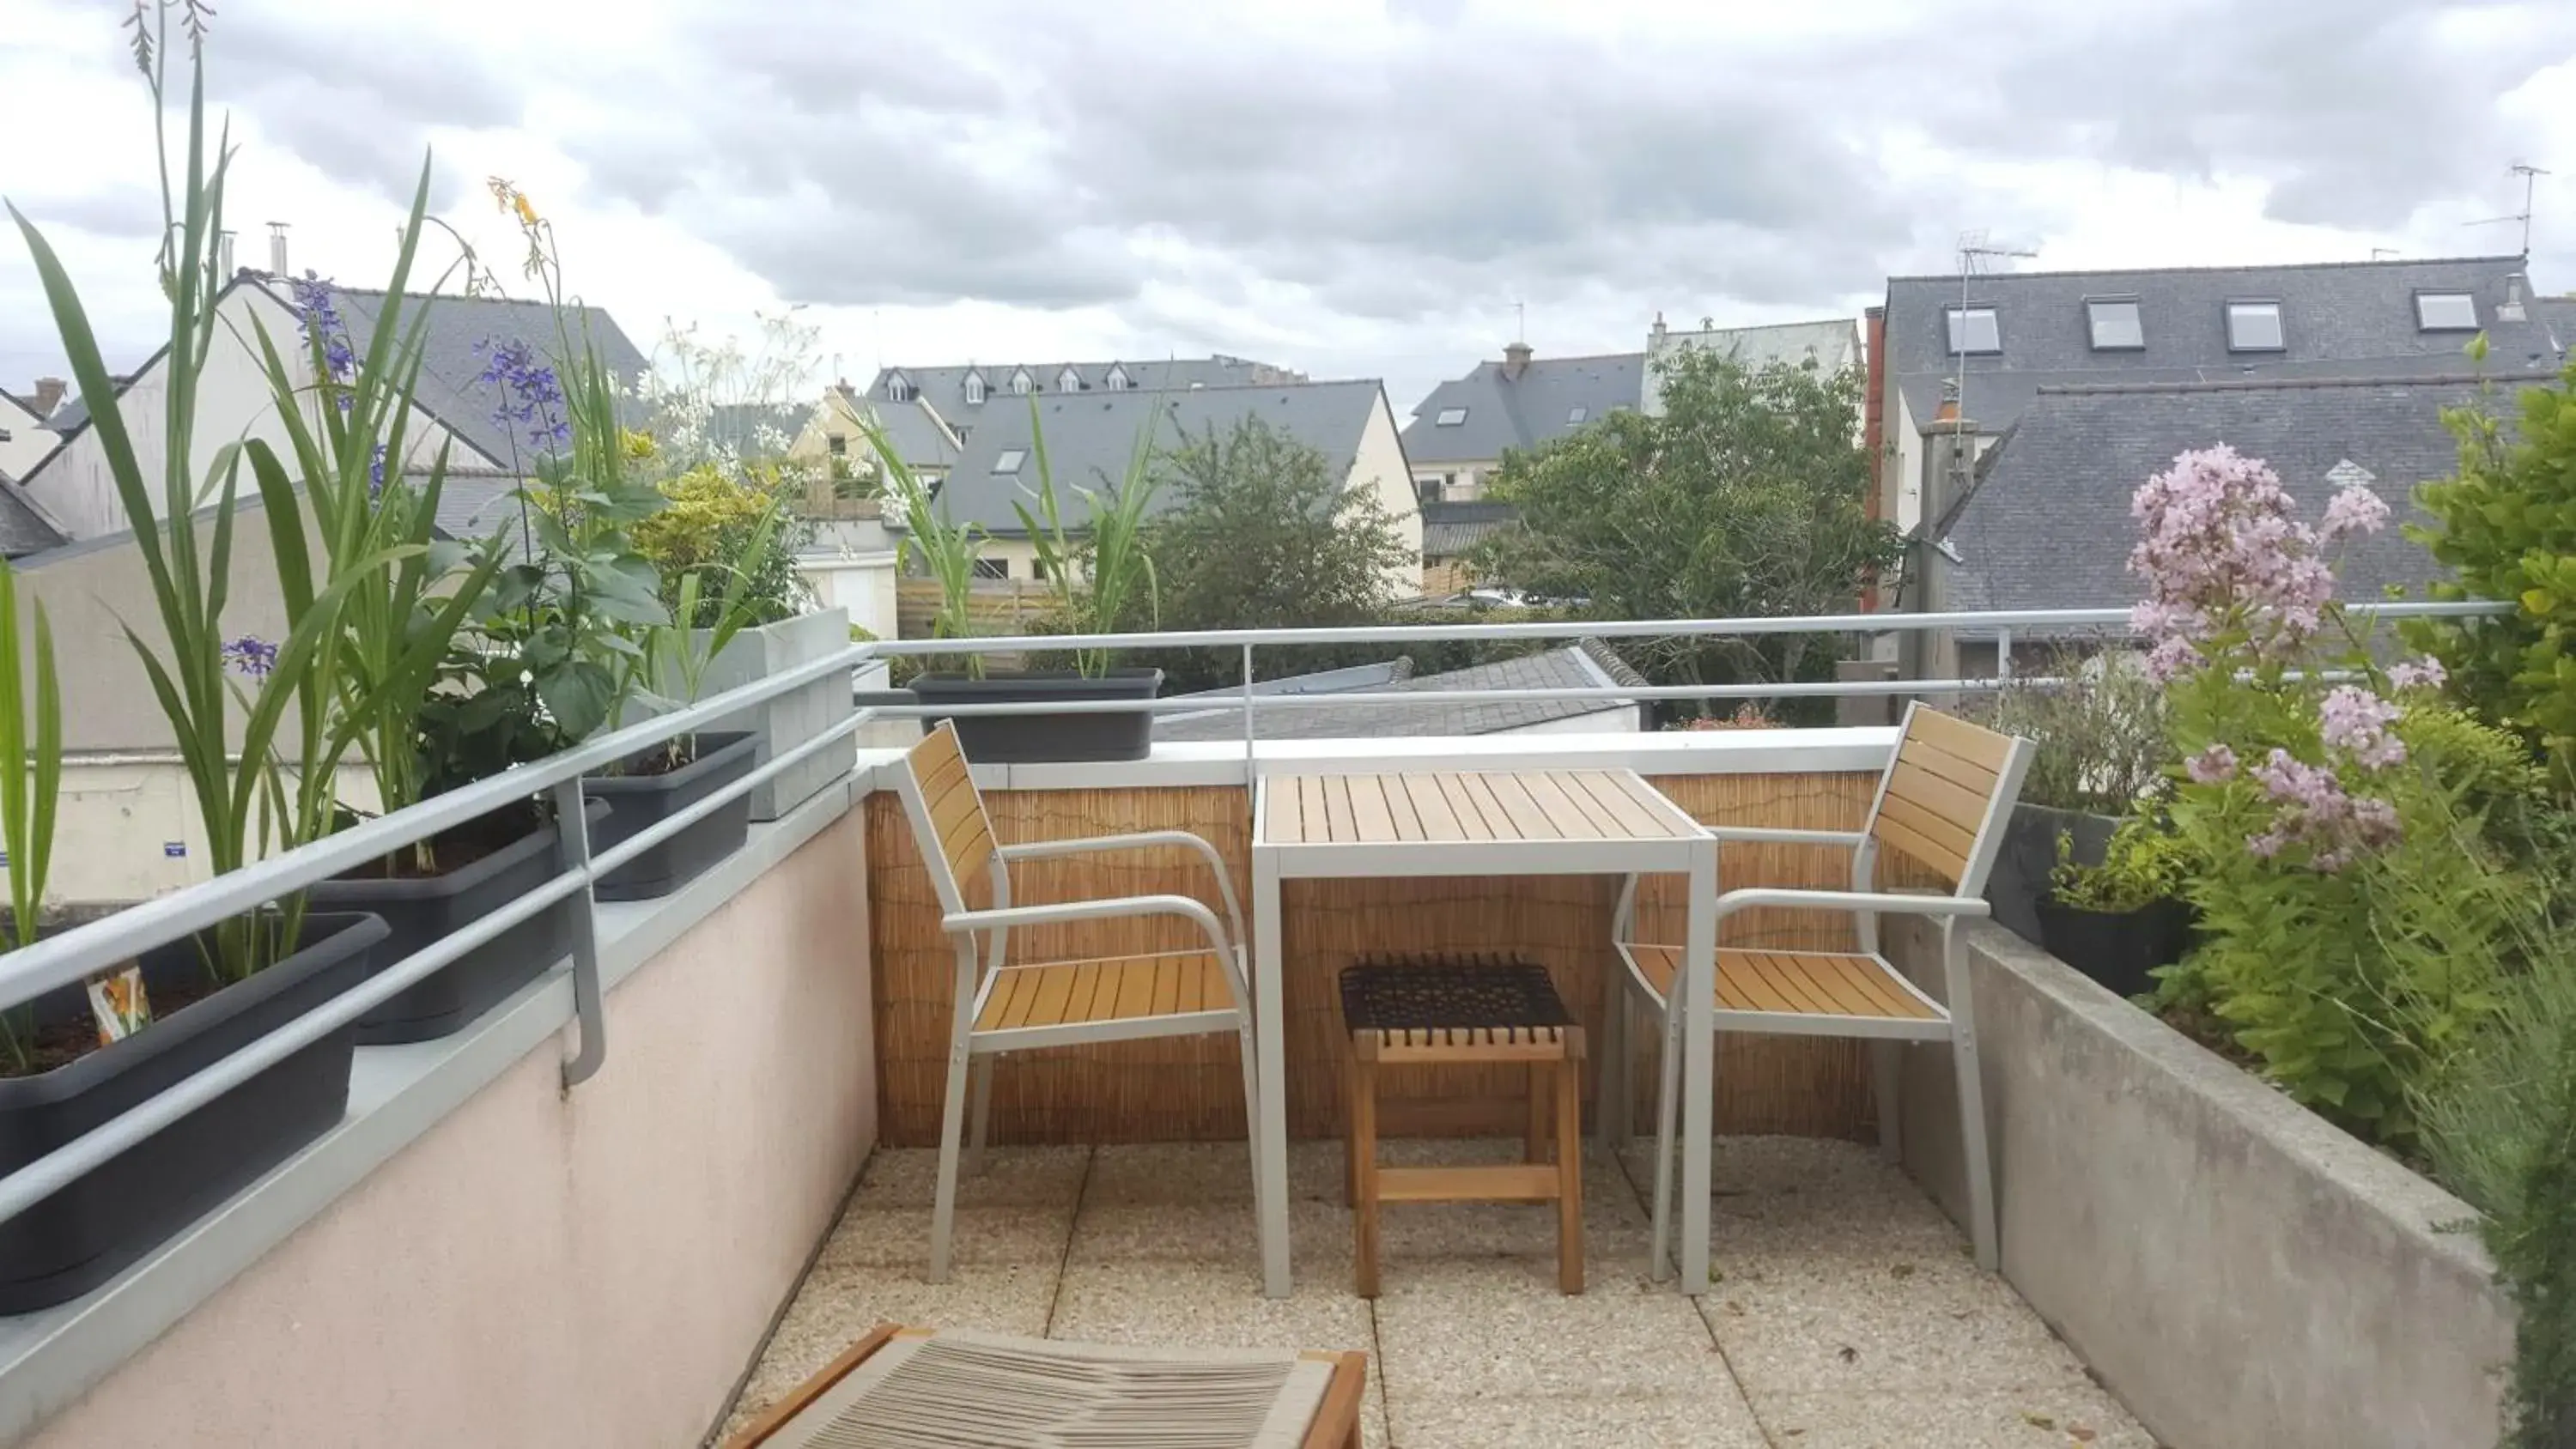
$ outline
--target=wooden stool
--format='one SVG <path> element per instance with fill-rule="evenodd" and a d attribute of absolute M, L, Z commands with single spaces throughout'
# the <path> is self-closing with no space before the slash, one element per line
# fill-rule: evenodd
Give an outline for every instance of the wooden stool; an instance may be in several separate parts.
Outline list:
<path fill-rule="evenodd" d="M 1583 1292 L 1579 1071 L 1583 1055 L 1583 1035 L 1541 966 L 1468 957 L 1360 962 L 1339 977 L 1343 1020 L 1350 1037 L 1347 1194 L 1355 1216 L 1355 1288 L 1364 1299 L 1378 1295 L 1378 1213 L 1381 1202 L 1491 1201 L 1558 1204 L 1559 1286 L 1567 1295 Z M 1524 1063 L 1529 1069 L 1529 1111 L 1523 1164 L 1424 1168 L 1380 1168 L 1376 1161 L 1376 1078 L 1381 1065 Z M 1546 1163 L 1547 1078 L 1554 1076 L 1554 1165 Z"/>

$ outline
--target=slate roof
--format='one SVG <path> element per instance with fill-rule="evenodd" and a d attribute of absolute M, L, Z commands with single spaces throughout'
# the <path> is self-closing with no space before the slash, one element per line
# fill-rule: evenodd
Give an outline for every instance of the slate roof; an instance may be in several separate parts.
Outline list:
<path fill-rule="evenodd" d="M 2397 526 L 2426 519 L 2410 502 L 2414 485 L 2452 472 L 2456 445 L 2439 420 L 2439 408 L 2473 399 L 2477 377 L 2457 370 L 2447 375 L 2370 379 L 2269 379 L 2212 383 L 2111 385 L 2042 390 L 2008 436 L 1981 460 L 1981 479 L 1946 533 L 1959 561 L 1946 571 L 1950 608 L 2007 610 L 2123 606 L 2141 595 L 2125 564 L 2134 539 L 2129 502 L 2139 484 L 2183 451 L 2224 443 L 2270 464 L 2297 502 L 2300 516 L 2314 524 L 2339 485 L 2328 474 L 2348 462 L 2373 475 L 2372 487 L 2395 511 L 2390 527 L 2343 549 L 2340 595 L 2347 600 L 2377 597 L 2390 584 L 2416 589 L 2438 576 L 2437 564 Z"/>
<path fill-rule="evenodd" d="M 1320 452 L 1331 477 L 1347 476 L 1373 412 L 1382 404 L 1382 384 L 1370 379 L 1251 387 L 1215 387 L 1166 392 L 1120 391 L 1040 395 L 1034 400 L 1061 506 L 1081 510 L 1071 490 L 1121 480 L 1150 417 L 1155 419 L 1155 447 L 1168 448 L 1205 436 L 1212 428 L 1221 435 L 1245 418 L 1260 418 L 1275 430 Z M 995 536 L 1018 536 L 1025 533 L 1012 502 L 1033 502 L 1040 482 L 1032 441 L 1030 398 L 1010 397 L 1008 406 L 988 408 L 938 494 L 939 506 L 953 521 L 972 522 Z M 1150 510 L 1156 514 L 1179 506 L 1180 490 L 1166 486 L 1155 497 Z M 1024 454 L 1015 473 L 996 474 L 994 466 L 1011 450 Z"/>
<path fill-rule="evenodd" d="M 2525 302 L 2525 321 L 2499 318 L 2510 284 L 2526 267 L 2519 256 L 2275 266 L 1993 274 L 1968 279 L 1969 305 L 1992 305 L 1997 313 L 2002 352 L 1968 355 L 1963 413 L 1990 433 L 2008 427 L 2042 388 L 2130 382 L 2205 382 L 2254 377 L 2402 377 L 2460 373 L 2469 333 L 2418 329 L 2414 299 L 2418 291 L 2470 291 L 2490 344 L 2487 370 L 2501 374 L 2559 367 L 2558 343 Z M 1891 277 L 1886 293 L 1886 364 L 1918 426 L 1932 418 L 1958 361 L 1948 352 L 1947 316 L 1962 298 L 1959 276 Z M 2223 307 L 2231 298 L 2280 301 L 2285 345 L 2280 352 L 2233 353 L 2227 347 Z M 2117 297 L 2138 300 L 2144 348 L 2098 352 L 2090 346 L 2085 300 Z"/>
<path fill-rule="evenodd" d="M 985 414 L 1024 411 L 1025 401 L 1008 387 L 1014 373 L 1025 368 L 1038 395 L 1058 393 L 1061 376 L 1069 366 L 1082 383 L 1081 392 L 1108 392 L 1112 370 L 1123 371 L 1132 390 L 1153 391 L 1304 382 L 1304 374 L 1275 364 L 1218 354 L 1203 359 L 1013 362 L 915 367 L 898 365 L 880 368 L 869 387 L 854 400 L 873 408 L 900 457 L 909 465 L 947 467 L 957 461 L 918 404 L 926 403 L 952 427 L 972 431 Z M 910 385 L 914 396 L 903 401 L 887 397 L 887 380 L 899 375 Z M 987 387 L 984 403 L 968 402 L 967 378 L 980 373 Z"/>
<path fill-rule="evenodd" d="M 814 412 L 813 404 L 790 404 L 736 403 L 711 406 L 703 431 L 708 440 L 726 445 L 738 456 L 785 452 L 796 441 Z M 765 436 L 775 432 L 774 446 Z"/>
<path fill-rule="evenodd" d="M 1572 645 L 1486 665 L 1381 684 L 1355 684 L 1331 692 L 1407 693 L 1429 696 L 1422 704 L 1359 704 L 1285 708 L 1257 713 L 1256 724 L 1260 739 L 1356 738 L 1487 735 L 1579 717 L 1637 711 L 1634 703 L 1598 700 L 1440 703 L 1436 696 L 1449 691 L 1646 686 L 1646 681 L 1599 640 L 1583 639 Z M 1240 740 L 1244 729 L 1239 712 L 1218 709 L 1207 715 L 1159 716 L 1154 732 L 1159 740 Z"/>
<path fill-rule="evenodd" d="M 1504 362 L 1485 361 L 1467 376 L 1441 383 L 1416 409 L 1402 436 L 1407 458 L 1415 466 L 1496 461 L 1509 449 L 1529 449 L 1567 434 L 1583 424 L 1571 421 L 1574 407 L 1585 409 L 1585 422 L 1603 417 L 1614 408 L 1640 406 L 1644 352 L 1554 359 L 1533 356 L 1516 379 L 1506 376 Z M 1465 409 L 1463 421 L 1445 428 L 1436 422 L 1444 409 Z"/>
<path fill-rule="evenodd" d="M 2567 296 L 2535 298 L 2530 304 L 2534 320 L 2549 331 L 2563 358 L 2570 353 L 2576 353 L 2576 295 Z"/>
<path fill-rule="evenodd" d="M 1496 501 L 1470 501 L 1466 502 L 1427 502 L 1419 504 L 1424 526 L 1422 552 L 1425 558 L 1452 557 L 1468 552 L 1486 536 L 1516 520 L 1518 510 L 1512 503 Z"/>
<path fill-rule="evenodd" d="M 0 557 L 15 559 L 61 546 L 67 541 L 65 535 L 53 527 L 21 493 L 15 482 L 0 472 Z"/>
<path fill-rule="evenodd" d="M 1661 414 L 1661 382 L 1656 365 L 1665 357 L 1686 347 L 1696 347 L 1733 357 L 1754 371 L 1779 361 L 1795 366 L 1812 361 L 1826 374 L 1864 365 L 1861 332 L 1856 319 L 1841 318 L 1818 321 L 1650 334 L 1639 406 L 1648 416 Z"/>

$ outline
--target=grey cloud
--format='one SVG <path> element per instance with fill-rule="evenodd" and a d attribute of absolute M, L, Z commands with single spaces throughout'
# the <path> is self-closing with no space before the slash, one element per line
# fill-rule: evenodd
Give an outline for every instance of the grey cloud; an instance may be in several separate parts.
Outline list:
<path fill-rule="evenodd" d="M 43 190 L 13 194 L 9 199 L 35 223 L 47 231 L 66 226 L 103 238 L 118 239 L 158 238 L 164 221 L 159 197 L 141 185 L 121 185 L 102 190 L 68 193 Z"/>

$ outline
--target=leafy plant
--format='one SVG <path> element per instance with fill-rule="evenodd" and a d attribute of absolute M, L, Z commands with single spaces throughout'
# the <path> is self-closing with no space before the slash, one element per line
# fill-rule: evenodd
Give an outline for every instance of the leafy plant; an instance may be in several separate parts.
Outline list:
<path fill-rule="evenodd" d="M 2070 646 L 2057 650 L 2040 671 L 2040 678 L 2063 682 L 2045 685 L 2021 678 L 1996 692 L 1984 715 L 1995 730 L 2031 739 L 2037 746 L 2019 799 L 2029 805 L 2124 816 L 2165 793 L 2169 759 L 2163 686 L 2127 653 L 2083 650 Z"/>
<path fill-rule="evenodd" d="M 1157 578 L 1145 531 L 1148 511 L 1161 482 L 1154 468 L 1156 411 L 1150 411 L 1135 440 L 1123 478 L 1110 486 L 1108 493 L 1079 485 L 1073 490 L 1089 509 L 1089 528 L 1078 540 L 1066 530 L 1034 396 L 1030 401 L 1032 449 L 1040 480 L 1036 513 L 1018 499 L 1012 504 L 1035 548 L 1036 573 L 1055 591 L 1064 627 L 1076 634 L 1116 632 L 1131 610 L 1141 604 L 1149 630 L 1158 626 Z M 1076 670 L 1088 678 L 1104 676 L 1112 664 L 1112 650 L 1078 649 L 1072 652 Z"/>
<path fill-rule="evenodd" d="M 2073 861 L 2071 837 L 2059 836 L 2059 859 L 2051 875 L 2051 896 L 2058 904 L 2081 910 L 2117 914 L 2136 912 L 2161 901 L 2181 898 L 2190 874 L 2190 857 L 2180 838 L 2159 822 L 2145 816 L 2129 816 L 2113 831 L 2100 864 L 2086 866 Z"/>
<path fill-rule="evenodd" d="M 752 591 L 766 557 L 775 551 L 775 535 L 782 512 L 776 505 L 757 523 L 733 565 L 709 564 L 680 575 L 673 623 L 654 630 L 649 646 L 647 691 L 656 702 L 675 708 L 700 699 L 705 671 L 743 629 L 759 623 L 759 603 Z M 670 740 L 668 760 L 674 768 L 696 757 L 695 733 Z M 703 598 L 704 582 L 712 574 L 721 574 L 725 582 L 713 600 Z M 690 623 L 703 617 L 710 621 L 698 628 Z"/>
<path fill-rule="evenodd" d="M 37 939 L 51 855 L 61 773 L 62 745 L 60 697 L 50 630 L 42 602 L 35 603 L 32 625 L 32 680 L 21 644 L 14 572 L 0 560 L 0 844 L 5 844 L 12 910 L 7 949 L 23 948 Z M 20 1073 L 29 1069 L 34 1025 L 31 1007 L 21 1005 L 0 1014 L 0 1045 Z"/>
<path fill-rule="evenodd" d="M 971 609 L 972 589 L 982 545 L 982 532 L 973 522 L 953 523 L 937 505 L 934 491 L 912 471 L 874 421 L 862 422 L 862 432 L 885 474 L 887 496 L 896 501 L 904 520 L 905 536 L 898 545 L 898 569 L 908 572 L 917 566 L 938 583 L 942 596 L 933 618 L 933 638 L 971 638 L 975 632 Z M 971 677 L 983 676 L 980 656 L 964 655 L 961 666 Z"/>
<path fill-rule="evenodd" d="M 2576 363 L 2569 364 L 2559 388 L 2519 388 L 2520 416 L 2510 438 L 2491 402 L 2444 410 L 2443 420 L 2459 444 L 2456 475 L 2421 487 L 2417 498 L 2437 526 L 2408 528 L 2451 573 L 2432 588 L 2435 598 L 2499 600 L 2515 604 L 2515 613 L 2502 618 L 2409 621 L 2408 640 L 2442 661 L 2456 695 L 2522 735 L 2548 763 L 2560 794 L 2576 793 L 2576 400 Z M 2483 338 L 2471 350 L 2483 358 Z"/>
<path fill-rule="evenodd" d="M 635 549 L 656 567 L 662 581 L 663 599 L 677 620 L 692 627 L 713 627 L 717 596 L 702 593 L 693 609 L 682 607 L 677 593 L 683 580 L 695 573 L 717 569 L 742 579 L 742 605 L 755 626 L 798 616 L 813 602 L 812 590 L 795 564 L 797 549 L 811 534 L 811 526 L 787 508 L 788 484 L 772 466 L 757 464 L 732 472 L 712 463 L 699 465 L 658 485 L 668 503 L 634 528 Z M 768 543 L 756 551 L 747 547 L 756 531 L 766 531 Z"/>

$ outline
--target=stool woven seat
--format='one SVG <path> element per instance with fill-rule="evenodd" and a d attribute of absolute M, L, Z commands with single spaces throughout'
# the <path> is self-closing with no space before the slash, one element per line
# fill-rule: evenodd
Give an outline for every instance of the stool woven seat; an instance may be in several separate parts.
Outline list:
<path fill-rule="evenodd" d="M 1555 1041 L 1575 1023 L 1543 967 L 1518 961 L 1442 958 L 1420 961 L 1372 960 L 1345 969 L 1339 980 L 1345 1024 L 1352 1033 L 1371 1032 L 1390 1038 L 1426 1038 L 1403 1044 L 1454 1045 Z"/>

